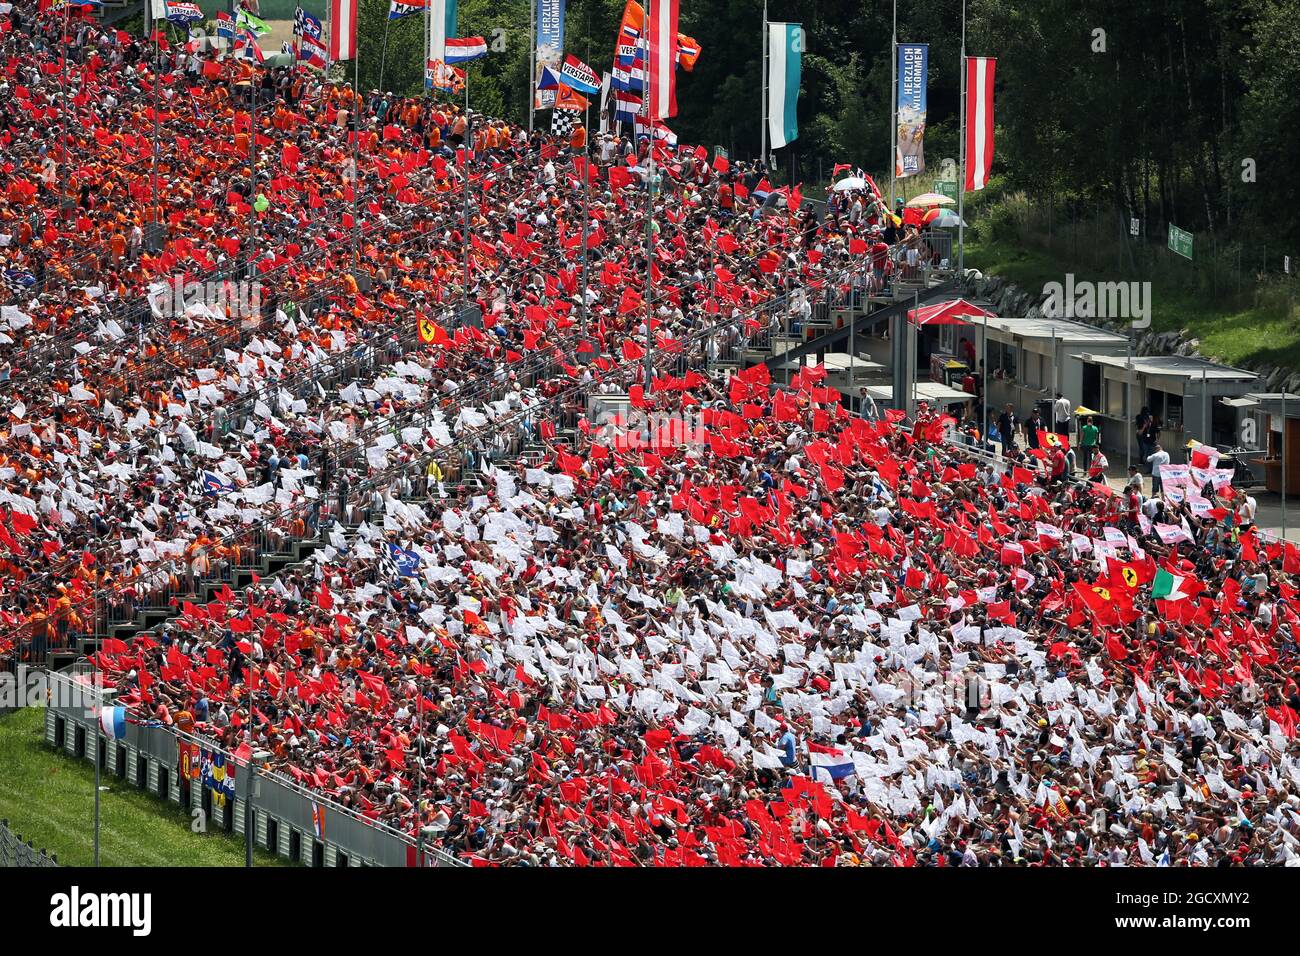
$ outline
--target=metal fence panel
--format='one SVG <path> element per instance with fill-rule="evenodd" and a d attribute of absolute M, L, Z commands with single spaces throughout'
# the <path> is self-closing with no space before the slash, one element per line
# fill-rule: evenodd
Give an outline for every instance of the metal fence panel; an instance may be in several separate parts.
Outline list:
<path fill-rule="evenodd" d="M 257 771 L 252 801 L 255 837 L 258 845 L 265 846 L 269 820 L 276 823 L 278 846 L 273 849 L 281 856 L 292 858 L 292 832 L 299 834 L 299 860 L 309 866 L 314 858 L 314 843 L 324 844 L 323 863 L 333 866 L 342 852 L 350 865 L 408 866 L 416 859 L 416 840 L 382 823 L 364 817 L 321 794 L 305 790 L 288 778 L 268 771 Z M 140 760 L 147 761 L 146 790 L 174 803 L 183 803 L 179 774 L 179 745 L 182 737 L 212 751 L 222 750 L 212 741 L 180 733 L 173 728 L 129 723 L 121 745 L 125 747 L 127 778 L 133 785 L 140 779 L 136 771 Z M 53 746 L 61 720 L 65 750 L 76 755 L 78 740 L 85 740 L 84 758 L 93 759 L 95 739 L 104 740 L 93 711 L 82 704 L 68 702 L 56 693 L 46 717 L 46 741 Z M 242 835 L 248 767 L 240 763 L 236 777 L 236 795 L 232 805 L 234 831 Z M 460 867 L 466 864 L 444 851 L 425 847 L 425 865 Z M 81 671 L 49 674 L 52 685 L 72 685 Z M 191 806 L 202 806 L 202 787 L 192 780 L 190 790 Z M 324 831 L 318 840 L 314 809 L 323 807 Z M 166 792 L 158 793 L 162 774 L 167 776 Z M 111 774 L 115 758 L 110 759 L 106 772 Z"/>

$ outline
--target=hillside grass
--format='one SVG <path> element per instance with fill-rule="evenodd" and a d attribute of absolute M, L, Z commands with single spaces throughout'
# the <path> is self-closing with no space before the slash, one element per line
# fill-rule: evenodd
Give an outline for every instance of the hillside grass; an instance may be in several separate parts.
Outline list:
<path fill-rule="evenodd" d="M 63 866 L 93 866 L 94 764 L 53 750 L 44 743 L 44 709 L 24 708 L 0 718 L 0 815 L 23 839 L 56 855 Z M 244 866 L 244 839 L 217 829 L 204 833 L 191 832 L 191 817 L 181 808 L 135 788 L 131 783 L 101 774 L 101 866 Z M 288 866 L 289 862 L 255 848 L 255 866 Z"/>
<path fill-rule="evenodd" d="M 1281 275 L 1261 276 L 1247 268 L 1233 269 L 1231 260 L 1219 259 L 1218 295 L 1206 290 L 1208 262 L 1189 263 L 1156 246 L 1137 247 L 1144 262 L 1137 272 L 1115 266 L 1116 244 L 1098 240 L 1093 230 L 1073 250 L 1053 248 L 990 223 L 999 213 L 997 207 L 986 207 L 967 219 L 974 226 L 966 232 L 966 265 L 987 275 L 1000 277 L 1030 292 L 1039 292 L 1048 281 L 1064 282 L 1067 273 L 1073 273 L 1076 281 L 1103 282 L 1134 279 L 1151 282 L 1152 331 L 1175 332 L 1197 341 L 1200 354 L 1226 364 L 1264 363 L 1300 371 L 1300 298 L 1295 280 Z M 1062 235 L 1067 227 L 1057 226 Z"/>

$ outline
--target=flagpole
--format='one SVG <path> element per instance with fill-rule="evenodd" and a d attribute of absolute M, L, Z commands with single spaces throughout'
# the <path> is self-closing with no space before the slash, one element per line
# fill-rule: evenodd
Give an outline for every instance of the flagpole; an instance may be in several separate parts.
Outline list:
<path fill-rule="evenodd" d="M 890 94 L 891 110 L 891 155 L 889 160 L 890 168 L 890 203 L 888 211 L 892 216 L 895 201 L 897 162 L 897 52 L 898 48 L 897 39 L 897 0 L 893 1 L 893 22 L 891 38 L 891 90 Z"/>
<path fill-rule="evenodd" d="M 530 17 L 529 40 L 529 60 L 527 65 L 528 83 L 528 109 L 529 123 L 528 128 L 530 134 L 534 132 L 535 97 L 536 77 L 536 26 L 535 21 L 537 0 L 528 0 Z"/>
<path fill-rule="evenodd" d="M 386 66 L 386 55 L 391 18 L 385 19 L 385 27 L 381 53 L 381 68 L 379 76 L 379 89 L 382 95 L 384 87 L 384 74 Z"/>
<path fill-rule="evenodd" d="M 161 80 L 161 72 L 159 68 L 160 52 L 156 34 L 157 27 L 153 17 L 153 0 L 146 3 L 149 31 L 154 44 L 154 108 L 152 164 L 152 199 L 148 220 L 150 224 L 157 222 L 158 194 L 158 169 L 160 154 L 159 110 L 161 98 L 160 86 Z"/>
<path fill-rule="evenodd" d="M 653 237 L 655 121 L 651 89 L 656 76 L 654 65 L 654 52 L 649 41 L 653 12 L 654 0 L 646 0 L 646 59 L 644 81 L 645 92 L 644 96 L 648 136 L 647 155 L 645 161 L 646 179 L 646 293 L 645 298 L 647 326 L 644 371 L 646 392 L 650 392 L 652 385 L 653 333 Z M 633 140 L 635 149 L 635 120 L 633 126 Z"/>
<path fill-rule="evenodd" d="M 761 124 L 760 164 L 765 168 L 766 164 L 767 142 L 768 68 L 768 0 L 764 0 L 761 45 Z"/>
<path fill-rule="evenodd" d="M 463 217 L 462 240 L 463 270 L 463 295 L 466 305 L 470 300 L 470 166 L 473 149 L 473 128 L 469 104 L 469 74 L 470 64 L 466 61 L 465 66 L 464 92 L 465 96 L 464 105 L 466 125 L 465 139 L 462 145 L 464 158 L 462 171 L 463 183 Z"/>
<path fill-rule="evenodd" d="M 61 186 L 59 217 L 61 221 L 65 214 L 63 208 L 63 190 L 71 184 L 70 135 L 69 128 L 67 98 L 68 46 L 67 40 L 69 26 L 68 15 L 70 3 L 65 0 L 64 5 L 63 28 L 61 40 L 62 48 L 62 59 L 60 71 L 60 110 L 62 125 L 62 151 L 59 175 Z M 67 286 L 65 282 L 65 296 Z"/>
<path fill-rule="evenodd" d="M 359 87 L 359 48 L 352 50 L 354 65 L 353 141 L 353 215 L 354 219 L 353 230 L 353 249 L 356 266 L 359 267 L 360 253 L 360 232 L 359 209 L 360 181 L 359 146 L 361 102 Z"/>
<path fill-rule="evenodd" d="M 965 147 L 966 137 L 966 106 L 967 90 L 966 86 L 967 64 L 965 43 L 966 31 L 966 0 L 962 0 L 962 19 L 960 75 L 961 102 L 960 113 L 960 131 L 961 180 L 958 191 L 959 241 L 958 266 L 959 280 L 964 281 L 964 197 L 966 182 L 966 164 L 967 160 Z"/>
<path fill-rule="evenodd" d="M 93 851 L 94 867 L 98 868 L 100 864 L 100 726 L 95 726 L 94 781 L 94 846 Z M 101 697 L 99 710 L 102 715 L 103 702 Z"/>
<path fill-rule="evenodd" d="M 250 95 L 251 101 L 249 151 L 250 173 L 250 242 L 248 259 L 248 279 L 254 279 L 254 261 L 256 254 L 256 245 L 258 237 L 258 212 L 256 208 L 256 202 L 258 190 L 256 160 L 257 160 L 258 100 L 260 94 L 258 76 L 254 65 L 250 85 Z"/>
<path fill-rule="evenodd" d="M 589 197 L 590 171 L 589 166 L 590 160 L 589 153 L 583 157 L 583 221 L 582 246 L 581 301 L 580 305 L 581 333 L 584 337 L 587 333 L 588 311 L 589 255 L 589 234 L 590 226 Z"/>

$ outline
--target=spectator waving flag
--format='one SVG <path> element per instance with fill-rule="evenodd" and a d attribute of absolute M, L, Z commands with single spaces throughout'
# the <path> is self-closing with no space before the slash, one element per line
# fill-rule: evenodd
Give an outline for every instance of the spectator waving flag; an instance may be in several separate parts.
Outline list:
<path fill-rule="evenodd" d="M 677 64 L 688 72 L 692 71 L 700 55 L 701 49 L 699 43 L 693 38 L 683 34 L 678 34 L 678 43 Z"/>
<path fill-rule="evenodd" d="M 306 13 L 300 6 L 295 9 L 294 36 L 311 38 L 319 45 L 323 39 L 323 32 L 320 20 Z"/>
<path fill-rule="evenodd" d="M 810 777 L 814 780 L 823 779 L 832 782 L 852 776 L 855 772 L 855 767 L 851 755 L 834 748 L 827 748 L 820 752 L 813 752 L 809 754 L 811 768 Z"/>
<path fill-rule="evenodd" d="M 652 16 L 648 18 L 646 33 L 648 44 L 647 68 L 650 106 L 650 116 L 654 119 L 663 119 L 675 116 L 677 112 L 675 85 L 677 49 L 679 0 L 659 0 L 652 8 Z"/>
<path fill-rule="evenodd" d="M 457 0 L 427 0 L 428 14 L 426 21 L 426 44 L 425 51 L 426 61 L 436 61 L 444 64 L 448 63 L 447 44 L 457 34 Z"/>
<path fill-rule="evenodd" d="M 204 471 L 202 478 L 203 494 L 214 496 L 225 491 L 233 490 L 234 484 L 230 481 L 211 471 Z"/>
<path fill-rule="evenodd" d="M 204 20 L 204 15 L 197 4 L 183 0 L 165 0 L 165 19 L 171 22 L 184 25 Z"/>
<path fill-rule="evenodd" d="M 797 103 L 801 80 L 802 26 L 796 23 L 774 23 L 768 23 L 768 113 L 769 133 L 772 149 L 783 147 L 797 137 Z"/>
<path fill-rule="evenodd" d="M 484 37 L 468 37 L 466 38 L 449 38 L 445 40 L 445 64 L 458 64 L 475 60 L 487 55 L 487 46 Z"/>
<path fill-rule="evenodd" d="M 561 78 L 563 83 L 573 89 L 586 94 L 593 94 L 598 92 L 600 88 L 600 79 L 590 67 L 571 54 L 566 56 L 561 69 Z"/>
<path fill-rule="evenodd" d="M 228 40 L 233 40 L 235 31 L 233 18 L 227 11 L 219 11 L 215 16 L 216 29 L 218 37 Z"/>
<path fill-rule="evenodd" d="M 1201 589 L 1199 583 L 1193 578 L 1174 574 L 1163 568 L 1158 568 L 1153 581 L 1152 594 L 1153 598 L 1174 601 L 1186 599 L 1198 593 Z"/>
<path fill-rule="evenodd" d="M 394 561 L 399 575 L 403 577 L 412 577 L 418 574 L 422 561 L 420 555 L 411 550 L 403 549 L 399 545 L 390 542 L 388 546 L 390 558 Z"/>
<path fill-rule="evenodd" d="M 264 54 L 256 40 L 255 35 L 249 29 L 237 29 L 235 41 L 235 57 L 253 60 L 258 63 L 262 63 L 265 58 Z"/>
<path fill-rule="evenodd" d="M 636 120 L 642 103 L 641 98 L 635 94 L 615 88 L 612 94 L 614 106 L 614 118 L 616 122 L 630 122 Z"/>
<path fill-rule="evenodd" d="M 309 36 L 301 36 L 297 56 L 297 62 L 316 69 L 325 69 L 327 65 L 327 49 L 320 41 Z"/>
<path fill-rule="evenodd" d="M 634 0 L 627 0 L 617 39 L 616 63 L 629 67 L 635 60 L 644 58 L 644 48 L 642 43 L 645 21 L 644 8 Z"/>
<path fill-rule="evenodd" d="M 648 135 L 652 128 L 654 138 L 657 144 L 675 148 L 678 144 L 678 136 L 664 124 L 656 120 L 651 126 L 647 126 L 644 115 L 638 114 L 635 119 L 635 132 L 638 137 Z"/>
<path fill-rule="evenodd" d="M 611 74 L 611 88 L 625 92 L 640 94 L 645 92 L 645 72 L 642 60 L 638 60 L 629 65 L 624 65 L 617 63 L 613 66 Z"/>
<path fill-rule="evenodd" d="M 557 138 L 568 138 L 578 121 L 578 113 L 561 106 L 557 97 L 557 104 L 552 111 L 551 134 Z"/>

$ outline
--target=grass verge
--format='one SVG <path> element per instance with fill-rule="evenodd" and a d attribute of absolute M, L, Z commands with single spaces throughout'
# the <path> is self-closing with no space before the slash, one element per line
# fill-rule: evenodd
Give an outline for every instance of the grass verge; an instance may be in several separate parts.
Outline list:
<path fill-rule="evenodd" d="M 1077 257 L 1031 243 L 991 236 L 992 230 L 985 228 L 967 232 L 966 265 L 1016 284 L 1026 291 L 1040 291 L 1049 280 L 1064 283 L 1067 272 L 1075 274 L 1075 281 L 1104 282 L 1137 278 L 1151 282 L 1152 329 L 1157 332 L 1176 332 L 1199 341 L 1200 354 L 1235 367 L 1253 361 L 1300 371 L 1300 316 L 1295 283 L 1279 277 L 1261 279 L 1251 274 L 1240 276 L 1238 286 L 1216 298 L 1195 286 L 1185 275 L 1180 281 L 1181 262 L 1165 263 L 1162 268 L 1137 277 L 1112 268 L 1091 265 L 1086 251 Z M 1220 272 L 1225 287 L 1235 278 Z"/>
<path fill-rule="evenodd" d="M 44 709 L 24 708 L 0 718 L 0 819 L 8 819 L 10 828 L 55 855 L 62 866 L 93 866 L 94 766 L 87 760 L 78 760 L 52 750 L 44 742 Z M 133 785 L 106 774 L 101 778 L 101 866 L 244 866 L 243 839 L 211 827 L 207 833 L 192 833 L 190 816 L 179 807 L 136 789 Z M 284 866 L 288 862 L 255 849 L 255 866 Z"/>

